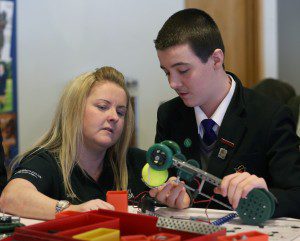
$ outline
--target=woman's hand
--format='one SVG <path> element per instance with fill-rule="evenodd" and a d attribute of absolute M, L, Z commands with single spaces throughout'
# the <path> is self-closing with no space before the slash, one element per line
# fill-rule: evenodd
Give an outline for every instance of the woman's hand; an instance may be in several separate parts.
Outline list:
<path fill-rule="evenodd" d="M 104 209 L 112 210 L 116 209 L 110 204 L 100 199 L 94 199 L 89 201 L 88 201 L 84 203 L 77 205 L 71 205 L 66 209 L 63 211 L 73 211 L 84 212 L 93 210 Z"/>

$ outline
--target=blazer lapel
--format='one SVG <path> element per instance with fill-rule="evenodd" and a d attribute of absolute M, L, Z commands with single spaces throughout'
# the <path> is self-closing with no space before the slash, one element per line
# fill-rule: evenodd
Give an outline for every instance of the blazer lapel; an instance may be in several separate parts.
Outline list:
<path fill-rule="evenodd" d="M 179 143 L 182 148 L 182 152 L 186 157 L 187 159 L 191 159 L 191 158 L 195 159 L 200 162 L 201 155 L 200 150 L 200 141 L 198 133 L 198 129 L 194 111 L 194 109 L 192 108 L 186 107 L 185 105 L 180 108 L 179 107 L 181 120 L 179 123 L 183 123 L 182 124 L 177 130 L 178 130 L 178 138 L 180 139 L 180 143 Z"/>
<path fill-rule="evenodd" d="M 230 121 L 223 124 L 220 130 L 218 140 L 211 156 L 208 167 L 208 172 L 214 175 L 219 177 L 223 177 L 226 170 L 228 166 L 231 161 L 233 155 L 240 144 L 240 140 L 241 141 L 246 129 L 245 122 L 244 124 L 243 119 L 237 116 L 235 116 L 230 118 Z"/>
<path fill-rule="evenodd" d="M 244 101 L 243 94 L 243 88 L 239 80 L 233 75 L 236 82 L 236 89 L 233 97 L 222 122 L 218 135 L 218 139 L 210 158 L 207 172 L 212 174 L 218 177 L 223 177 L 226 170 L 230 162 L 233 155 L 237 149 L 245 133 L 246 129 L 245 118 L 244 119 L 245 111 Z"/>

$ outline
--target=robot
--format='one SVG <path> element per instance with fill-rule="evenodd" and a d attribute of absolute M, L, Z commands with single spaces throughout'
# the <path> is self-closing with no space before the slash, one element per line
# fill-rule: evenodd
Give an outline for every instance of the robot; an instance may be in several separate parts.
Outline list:
<path fill-rule="evenodd" d="M 216 199 L 209 196 L 202 191 L 205 181 L 217 187 L 221 184 L 221 179 L 200 169 L 197 161 L 191 159 L 187 161 L 185 157 L 181 152 L 179 145 L 172 141 L 166 140 L 160 143 L 155 144 L 149 148 L 146 154 L 147 162 L 147 170 L 143 170 L 143 180 L 146 184 L 149 179 L 149 175 L 144 174 L 157 171 L 163 171 L 164 175 L 169 168 L 173 167 L 178 169 L 178 178 L 188 181 L 195 179 L 198 179 L 200 184 L 198 188 L 195 189 L 187 185 L 184 186 L 191 191 L 194 197 L 200 195 L 210 199 L 231 210 L 233 208 Z M 272 217 L 274 213 L 276 198 L 268 190 L 256 188 L 251 191 L 245 199 L 241 199 L 237 208 L 235 211 L 244 224 L 255 225 L 260 225 Z"/>

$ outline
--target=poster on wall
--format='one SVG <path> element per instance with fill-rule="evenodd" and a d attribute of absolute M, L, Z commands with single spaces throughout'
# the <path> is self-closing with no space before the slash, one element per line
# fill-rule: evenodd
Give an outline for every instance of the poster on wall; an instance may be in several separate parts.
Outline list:
<path fill-rule="evenodd" d="M 15 34 L 16 36 L 15 21 L 15 0 L 0 0 L 0 124 L 2 132 L 2 144 L 4 149 L 6 164 L 8 164 L 12 158 L 16 155 L 18 150 L 17 135 L 17 107 L 16 102 L 17 98 L 16 93 L 16 41 Z"/>

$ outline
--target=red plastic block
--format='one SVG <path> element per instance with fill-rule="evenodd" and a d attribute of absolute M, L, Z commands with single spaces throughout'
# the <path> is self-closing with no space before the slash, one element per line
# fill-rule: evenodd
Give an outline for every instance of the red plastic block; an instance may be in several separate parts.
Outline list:
<path fill-rule="evenodd" d="M 106 198 L 107 202 L 114 206 L 115 207 L 115 211 L 128 212 L 128 192 L 126 191 L 108 191 L 106 194 Z"/>
<path fill-rule="evenodd" d="M 269 237 L 267 234 L 255 231 L 250 231 L 248 232 L 244 232 L 233 235 L 225 236 L 219 236 L 217 240 L 220 241 L 228 241 L 239 240 L 256 241 L 268 241 L 268 237 Z"/>
<path fill-rule="evenodd" d="M 121 241 L 148 241 L 148 240 L 147 236 L 143 235 L 129 235 L 127 236 L 121 236 Z"/>

